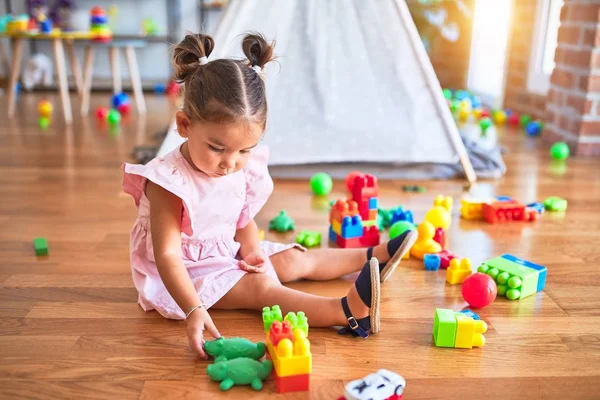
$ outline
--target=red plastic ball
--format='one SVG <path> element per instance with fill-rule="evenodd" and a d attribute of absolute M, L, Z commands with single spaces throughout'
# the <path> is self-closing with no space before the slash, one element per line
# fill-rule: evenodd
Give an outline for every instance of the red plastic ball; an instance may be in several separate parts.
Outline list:
<path fill-rule="evenodd" d="M 462 284 L 462 294 L 465 301 L 474 308 L 482 308 L 492 303 L 495 299 L 497 295 L 497 286 L 494 280 L 486 274 L 482 273 L 475 273 L 468 277 Z"/>
<path fill-rule="evenodd" d="M 102 121 L 106 120 L 107 116 L 109 112 L 108 108 L 104 107 L 98 107 L 96 110 L 96 115 L 97 119 L 102 120 Z"/>
<path fill-rule="evenodd" d="M 513 125 L 518 125 L 520 121 L 520 117 L 518 113 L 514 112 L 507 118 L 509 124 L 515 126 Z"/>
<path fill-rule="evenodd" d="M 130 109 L 130 105 L 127 103 L 123 103 L 125 104 L 120 104 L 117 108 L 121 115 L 125 115 L 129 113 Z"/>
<path fill-rule="evenodd" d="M 481 118 L 490 117 L 491 114 L 489 109 L 485 108 L 487 109 L 483 109 L 480 115 Z"/>
<path fill-rule="evenodd" d="M 351 193 L 354 182 L 354 181 L 356 177 L 362 174 L 362 172 L 358 171 L 351 171 L 347 176 L 345 182 L 347 188 Z"/>

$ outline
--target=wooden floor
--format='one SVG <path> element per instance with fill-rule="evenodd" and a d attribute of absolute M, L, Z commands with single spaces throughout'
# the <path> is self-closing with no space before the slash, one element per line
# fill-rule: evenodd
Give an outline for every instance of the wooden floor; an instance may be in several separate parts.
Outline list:
<path fill-rule="evenodd" d="M 207 362 L 197 360 L 188 349 L 183 325 L 140 310 L 128 263 L 128 235 L 136 214 L 132 200 L 120 192 L 121 173 L 119 167 L 135 145 L 151 142 L 151 136 L 167 126 L 171 107 L 165 98 L 148 98 L 149 116 L 140 124 L 135 114 L 123 122 L 119 133 L 97 126 L 93 117 L 84 121 L 77 117 L 73 129 L 65 129 L 57 110 L 52 127 L 44 132 L 37 129 L 37 97 L 25 94 L 20 100 L 17 119 L 6 121 L 6 95 L 0 97 L 0 330 L 0 398 L 204 399 L 221 398 L 261 399 L 275 395 L 272 380 L 261 393 L 238 387 L 224 395 L 206 375 Z M 469 350 L 439 349 L 432 345 L 433 314 L 436 307 L 459 309 L 464 306 L 459 287 L 446 285 L 444 272 L 426 272 L 419 261 L 404 262 L 382 289 L 382 333 L 365 341 L 338 336 L 333 330 L 313 329 L 310 334 L 313 356 L 312 392 L 279 397 L 294 399 L 334 399 L 342 394 L 345 383 L 381 368 L 392 369 L 407 378 L 406 400 L 440 398 L 600 399 L 600 159 L 571 159 L 564 165 L 553 165 L 540 142 L 515 132 L 504 132 L 501 141 L 509 150 L 505 158 L 509 171 L 504 179 L 478 183 L 471 191 L 476 195 L 508 195 L 529 203 L 555 194 L 569 199 L 569 209 L 565 215 L 547 213 L 535 224 L 489 225 L 483 222 L 460 220 L 455 206 L 448 247 L 477 265 L 482 261 L 507 252 L 549 267 L 546 291 L 517 302 L 500 299 L 479 313 L 489 326 L 485 348 Z M 257 220 L 263 228 L 274 214 L 284 207 L 295 217 L 299 229 L 327 230 L 327 202 L 312 200 L 306 182 L 276 182 L 275 192 Z M 437 193 L 453 195 L 457 204 L 462 192 L 462 181 L 444 182 L 424 182 L 426 194 L 404 194 L 400 189 L 403 182 L 382 182 L 380 201 L 385 208 L 405 203 L 420 221 Z M 263 339 L 261 319 L 257 313 L 216 311 L 211 314 L 223 335 Z M 292 287 L 324 295 L 341 296 L 352 282 L 353 276 L 343 280 L 319 283 L 299 282 Z M 49 239 L 50 256 L 35 258 L 31 241 L 38 236 Z M 294 234 L 278 236 L 267 233 L 267 239 L 291 242 Z M 92 107 L 109 102 L 109 95 L 94 97 Z M 343 195 L 343 185 L 337 181 L 331 198 Z"/>

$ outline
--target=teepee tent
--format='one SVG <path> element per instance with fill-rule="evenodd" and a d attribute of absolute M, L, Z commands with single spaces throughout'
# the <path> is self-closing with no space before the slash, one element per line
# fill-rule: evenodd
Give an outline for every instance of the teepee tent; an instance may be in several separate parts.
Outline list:
<path fill-rule="evenodd" d="M 270 165 L 297 169 L 302 165 L 353 163 L 434 164 L 460 164 L 467 180 L 472 183 L 476 179 L 474 171 L 433 69 L 404 0 L 367 1 L 363 0 L 232 0 L 215 33 L 215 49 L 208 60 L 224 57 L 242 58 L 241 34 L 247 31 L 257 31 L 276 42 L 277 63 L 272 63 L 265 68 L 269 107 L 268 124 L 264 141 L 271 149 Z M 159 155 L 170 151 L 181 143 L 179 136 L 172 128 L 159 151 Z"/>

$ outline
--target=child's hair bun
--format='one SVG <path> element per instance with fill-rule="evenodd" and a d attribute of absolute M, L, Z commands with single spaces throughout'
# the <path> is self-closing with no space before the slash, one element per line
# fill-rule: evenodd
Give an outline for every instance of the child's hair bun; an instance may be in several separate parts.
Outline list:
<path fill-rule="evenodd" d="M 242 48 L 245 55 L 249 61 L 250 66 L 257 66 L 262 69 L 266 64 L 274 59 L 274 50 L 275 42 L 269 43 L 260 33 L 252 32 L 245 35 L 242 42 Z"/>
<path fill-rule="evenodd" d="M 187 34 L 183 40 L 174 47 L 173 51 L 172 62 L 174 69 L 174 78 L 177 83 L 182 83 L 191 76 L 197 69 L 201 65 L 200 58 L 209 56 L 214 48 L 214 40 L 209 35 L 201 34 Z"/>

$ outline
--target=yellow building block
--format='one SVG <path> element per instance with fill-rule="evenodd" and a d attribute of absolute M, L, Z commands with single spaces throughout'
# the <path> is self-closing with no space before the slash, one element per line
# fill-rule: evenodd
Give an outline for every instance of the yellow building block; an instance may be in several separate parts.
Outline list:
<path fill-rule="evenodd" d="M 265 234 L 264 230 L 259 230 L 259 240 L 262 241 L 264 240 Z"/>
<path fill-rule="evenodd" d="M 466 278 L 472 274 L 471 267 L 471 262 L 469 258 L 464 258 L 460 260 L 456 258 L 451 260 L 447 273 L 446 279 L 448 283 L 453 284 L 458 284 L 463 282 Z"/>
<path fill-rule="evenodd" d="M 334 220 L 330 223 L 332 223 L 332 228 L 335 233 L 340 236 L 341 236 L 342 232 L 341 231 L 341 223 L 338 221 Z"/>
<path fill-rule="evenodd" d="M 461 207 L 460 209 L 461 217 L 468 220 L 483 219 L 482 210 L 483 205 L 486 201 L 469 200 L 461 199 Z"/>
<path fill-rule="evenodd" d="M 460 313 L 456 313 L 457 328 L 454 348 L 465 348 L 469 349 L 473 347 L 481 347 L 485 345 L 485 338 L 483 334 L 487 331 L 487 324 L 483 321 L 479 320 L 477 321 L 470 317 L 465 316 Z"/>
<path fill-rule="evenodd" d="M 434 200 L 434 206 L 441 206 L 446 209 L 449 213 L 451 213 L 453 205 L 453 199 L 451 196 L 437 195 L 435 199 Z"/>
<path fill-rule="evenodd" d="M 282 377 L 309 374 L 312 372 L 312 355 L 310 351 L 310 343 L 301 329 L 294 329 L 293 334 L 293 342 L 288 339 L 281 339 L 275 348 L 270 340 L 268 334 L 266 342 L 269 354 L 271 357 L 277 376 Z"/>

